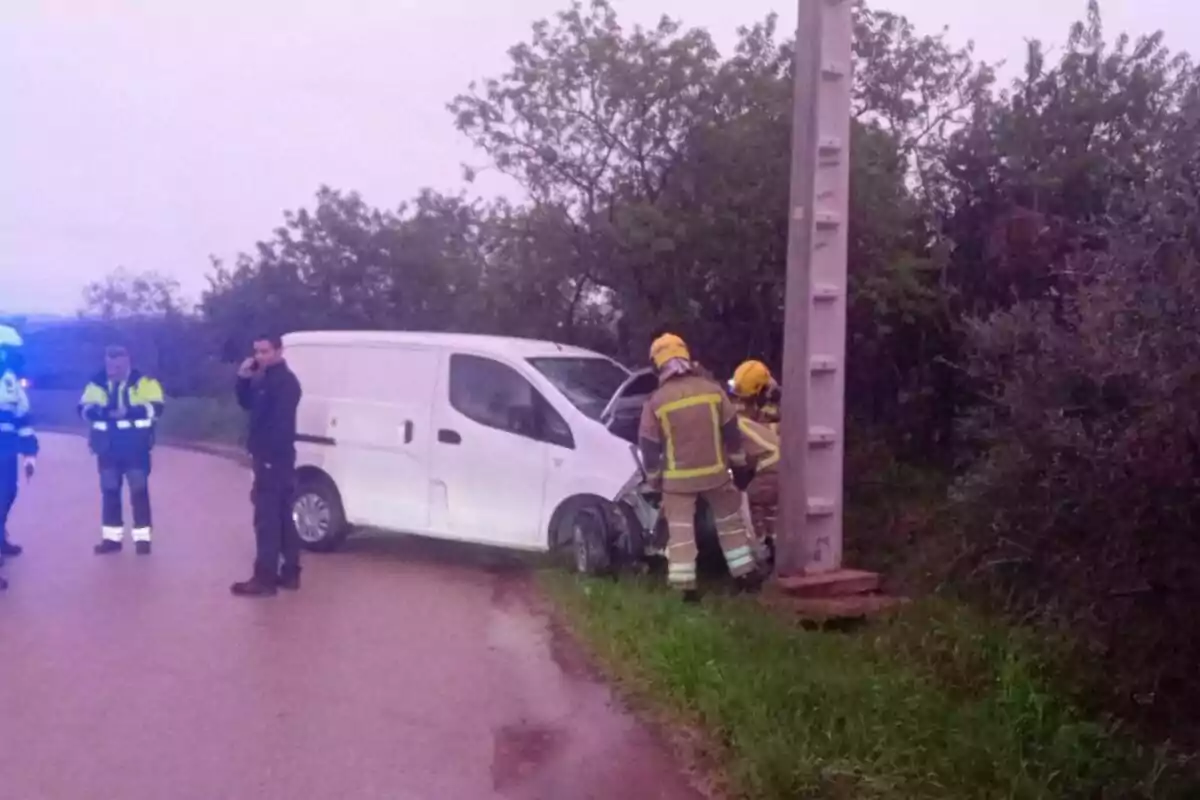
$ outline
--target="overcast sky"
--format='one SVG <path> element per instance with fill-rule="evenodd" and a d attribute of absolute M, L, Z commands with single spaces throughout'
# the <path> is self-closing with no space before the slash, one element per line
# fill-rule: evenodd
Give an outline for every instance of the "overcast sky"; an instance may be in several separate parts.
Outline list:
<path fill-rule="evenodd" d="M 172 273 L 192 296 L 203 288 L 209 253 L 229 257 L 269 235 L 284 210 L 308 204 L 320 183 L 359 191 L 375 205 L 394 206 L 424 186 L 453 190 L 461 184 L 459 164 L 474 157 L 443 106 L 472 79 L 496 75 L 506 67 L 505 49 L 526 37 L 531 23 L 566 6 L 566 0 L 435 0 L 209 0 L 199 3 L 134 0 L 0 0 L 0 311 L 72 312 L 79 307 L 81 286 L 118 265 Z M 1086 0 L 1008 0 L 999 4 L 944 0 L 880 0 L 875 6 L 906 14 L 925 32 L 949 25 L 954 40 L 974 40 L 983 58 L 1019 60 L 1026 36 L 1061 44 L 1071 21 L 1083 15 Z M 794 24 L 795 4 L 768 0 L 613 0 L 624 21 L 652 23 L 662 12 L 710 29 L 726 50 L 737 27 L 777 10 L 789 30 Z M 1138 33 L 1164 28 L 1172 48 L 1200 51 L 1200 4 L 1195 0 L 1109 0 L 1103 4 L 1108 30 Z"/>

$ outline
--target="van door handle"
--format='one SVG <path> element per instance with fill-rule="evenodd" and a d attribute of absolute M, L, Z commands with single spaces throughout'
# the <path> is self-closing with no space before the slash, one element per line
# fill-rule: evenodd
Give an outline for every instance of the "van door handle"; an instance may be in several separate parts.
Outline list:
<path fill-rule="evenodd" d="M 461 444 L 462 439 L 459 433 L 455 431 L 446 429 L 440 429 L 438 432 L 438 441 L 442 443 L 456 445 Z"/>
<path fill-rule="evenodd" d="M 412 442 L 413 436 L 413 424 L 411 420 L 406 420 L 404 424 L 404 443 L 407 444 Z"/>

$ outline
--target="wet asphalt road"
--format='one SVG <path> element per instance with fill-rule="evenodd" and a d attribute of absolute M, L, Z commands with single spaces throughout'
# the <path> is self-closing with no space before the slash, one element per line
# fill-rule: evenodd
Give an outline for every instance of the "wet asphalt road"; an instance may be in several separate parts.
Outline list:
<path fill-rule="evenodd" d="M 364 540 L 336 555 L 307 557 L 303 591 L 262 600 L 233 599 L 226 587 L 247 575 L 252 552 L 246 470 L 230 461 L 180 450 L 157 450 L 152 488 L 156 517 L 155 555 L 93 556 L 99 509 L 97 477 L 82 438 L 45 435 L 39 473 L 23 491 L 9 529 L 27 551 L 4 568 L 12 587 L 0 597 L 0 797 L 12 800 L 284 800 L 480 800 L 491 797 L 518 800 L 699 800 L 660 743 L 614 703 L 609 690 L 591 676 L 573 643 L 549 621 L 527 575 L 494 555 L 398 540 Z"/>

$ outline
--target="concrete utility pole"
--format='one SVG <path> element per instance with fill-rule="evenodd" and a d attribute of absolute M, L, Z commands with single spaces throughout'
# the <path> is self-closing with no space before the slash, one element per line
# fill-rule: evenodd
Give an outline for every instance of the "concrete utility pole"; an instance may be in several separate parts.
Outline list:
<path fill-rule="evenodd" d="M 848 215 L 853 14 L 851 0 L 799 0 L 796 46 L 790 213 L 782 380 L 783 390 L 781 526 L 777 538 L 777 565 L 781 578 L 836 576 L 842 568 L 843 498 Z"/>

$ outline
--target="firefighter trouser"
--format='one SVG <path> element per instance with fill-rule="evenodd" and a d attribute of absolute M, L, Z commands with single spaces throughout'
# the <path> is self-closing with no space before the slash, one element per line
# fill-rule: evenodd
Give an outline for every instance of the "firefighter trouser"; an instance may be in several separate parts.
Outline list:
<path fill-rule="evenodd" d="M 778 505 L 778 474 L 774 472 L 757 474 L 746 491 L 755 537 L 764 540 L 774 535 L 775 523 Z"/>
<path fill-rule="evenodd" d="M 667 550 L 669 585 L 680 590 L 695 589 L 697 580 L 696 565 L 698 552 L 695 527 L 696 502 L 701 497 L 708 503 L 714 519 L 720 545 L 731 575 L 737 578 L 750 573 L 755 567 L 755 561 L 741 513 L 741 495 L 731 482 L 721 488 L 697 494 L 663 494 L 663 513 L 668 523 L 669 535 Z"/>
<path fill-rule="evenodd" d="M 254 480 L 251 497 L 254 509 L 254 524 L 256 540 L 256 554 L 254 573 L 256 579 L 272 586 L 280 577 L 294 577 L 300 574 L 300 543 L 293 516 L 293 503 L 295 488 L 293 464 L 263 463 L 256 460 L 253 465 Z"/>
<path fill-rule="evenodd" d="M 134 541 L 150 541 L 152 526 L 149 479 L 151 469 L 149 453 L 136 455 L 108 454 L 97 457 L 102 496 L 102 537 L 107 541 L 122 542 L 124 527 L 122 504 L 122 485 L 128 483 L 131 509 L 133 517 L 131 534 Z"/>
<path fill-rule="evenodd" d="M 17 496 L 19 488 L 20 466 L 20 457 L 16 454 L 2 454 L 0 458 L 0 541 L 8 541 L 7 521 Z M 3 563 L 3 556 L 0 554 L 0 563 Z"/>

